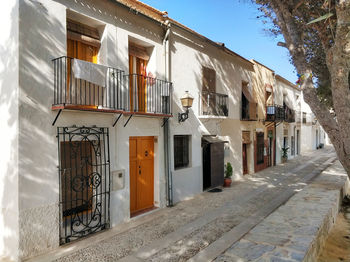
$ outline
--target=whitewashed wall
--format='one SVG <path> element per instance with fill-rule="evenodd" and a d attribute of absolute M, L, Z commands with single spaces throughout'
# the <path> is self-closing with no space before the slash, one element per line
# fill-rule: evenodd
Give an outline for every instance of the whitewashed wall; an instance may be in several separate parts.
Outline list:
<path fill-rule="evenodd" d="M 173 135 L 191 135 L 191 163 L 189 167 L 183 169 L 175 170 L 172 162 L 172 168 L 174 195 L 175 202 L 191 197 L 196 194 L 202 192 L 203 183 L 202 166 L 202 156 L 201 141 L 202 135 L 215 135 L 224 136 L 222 137 L 230 143 L 225 145 L 225 163 L 230 161 L 233 166 L 233 178 L 238 179 L 242 177 L 242 147 L 240 117 L 240 113 L 241 89 L 242 81 L 249 82 L 252 86 L 252 65 L 247 61 L 243 62 L 194 35 L 184 31 L 185 30 L 173 26 L 171 40 L 171 70 L 172 81 L 175 87 L 174 94 L 173 111 L 175 118 L 170 120 L 171 140 L 171 149 L 173 148 Z M 216 70 L 216 93 L 228 94 L 228 103 L 229 113 L 228 117 L 201 116 L 200 107 L 201 100 L 200 96 L 202 89 L 202 65 Z M 177 114 L 183 111 L 180 102 L 180 98 L 186 91 L 188 91 L 194 98 L 193 106 L 190 110 L 190 117 L 185 123 L 178 123 L 177 118 Z M 171 150 L 171 159 L 173 160 L 173 150 Z"/>
<path fill-rule="evenodd" d="M 15 260 L 18 255 L 18 236 L 19 232 L 18 225 L 18 138 L 19 121 L 18 116 L 18 97 L 19 93 L 18 82 L 18 40 L 19 34 L 18 30 L 19 0 L 10 0 L 1 6 L 0 17 L 1 28 L 0 41 L 0 122 L 0 134 L 2 138 L 1 144 L 0 165 L 0 260 Z"/>
<path fill-rule="evenodd" d="M 164 79 L 164 58 L 162 41 L 164 32 L 161 27 L 152 22 L 125 10 L 108 1 L 56 1 L 44 0 L 36 1 L 20 0 L 19 49 L 19 80 L 20 86 L 19 109 L 19 220 L 19 241 L 20 257 L 29 257 L 57 247 L 59 243 L 58 221 L 59 217 L 58 202 L 59 193 L 57 168 L 58 162 L 56 132 L 56 126 L 90 126 L 95 125 L 109 128 L 110 141 L 111 170 L 125 170 L 125 188 L 111 193 L 111 225 L 114 226 L 129 219 L 130 215 L 129 206 L 129 136 L 152 136 L 156 137 L 155 150 L 155 186 L 154 192 L 155 206 L 165 207 L 165 178 L 163 154 L 163 132 L 160 119 L 139 117 L 133 117 L 125 128 L 123 126 L 128 117 L 122 117 L 115 128 L 111 126 L 116 116 L 111 114 L 99 113 L 63 111 L 54 128 L 51 124 L 57 113 L 50 110 L 53 102 L 53 73 L 51 59 L 59 56 L 66 55 L 66 17 L 71 15 L 75 12 L 86 16 L 87 20 L 92 20 L 102 28 L 103 33 L 101 47 L 98 59 L 99 63 L 118 68 L 128 72 L 128 41 L 131 36 L 153 47 L 152 58 L 152 70 L 158 78 Z M 11 129 L 16 128 L 16 124 Z"/>

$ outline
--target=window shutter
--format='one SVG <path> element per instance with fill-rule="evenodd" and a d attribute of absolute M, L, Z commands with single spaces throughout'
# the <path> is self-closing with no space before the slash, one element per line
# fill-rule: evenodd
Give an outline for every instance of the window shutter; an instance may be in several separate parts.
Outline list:
<path fill-rule="evenodd" d="M 250 102 L 249 105 L 249 119 L 254 120 L 258 119 L 257 118 L 257 103 L 253 102 Z"/>

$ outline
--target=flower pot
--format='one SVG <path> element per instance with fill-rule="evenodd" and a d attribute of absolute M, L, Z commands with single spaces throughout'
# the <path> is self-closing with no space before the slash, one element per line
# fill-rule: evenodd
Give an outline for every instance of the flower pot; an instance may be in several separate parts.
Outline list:
<path fill-rule="evenodd" d="M 286 157 L 282 157 L 281 160 L 282 163 L 286 163 L 288 158 Z"/>
<path fill-rule="evenodd" d="M 232 182 L 232 179 L 230 178 L 224 178 L 224 187 L 230 187 Z"/>

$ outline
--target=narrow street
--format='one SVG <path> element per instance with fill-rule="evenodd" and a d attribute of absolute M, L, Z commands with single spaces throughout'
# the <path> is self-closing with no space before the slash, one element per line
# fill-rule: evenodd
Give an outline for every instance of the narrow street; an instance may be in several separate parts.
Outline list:
<path fill-rule="evenodd" d="M 245 176 L 244 180 L 233 183 L 232 187 L 223 189 L 223 192 L 215 193 L 206 192 L 190 200 L 181 202 L 172 208 L 157 210 L 144 216 L 135 218 L 128 223 L 107 231 L 60 248 L 44 256 L 31 261 L 112 261 L 120 260 L 125 261 L 185 261 L 189 259 L 201 262 L 203 258 L 214 259 L 235 243 L 302 188 L 335 160 L 335 154 L 332 148 L 325 148 L 296 158 L 283 165 L 273 167 L 252 175 Z"/>

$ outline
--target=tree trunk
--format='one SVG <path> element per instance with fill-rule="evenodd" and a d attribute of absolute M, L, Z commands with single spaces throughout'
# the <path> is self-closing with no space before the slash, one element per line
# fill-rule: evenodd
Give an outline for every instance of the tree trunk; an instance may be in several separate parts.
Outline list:
<path fill-rule="evenodd" d="M 327 64 L 331 77 L 331 82 L 332 96 L 334 103 L 334 109 L 337 117 L 336 121 L 327 108 L 321 102 L 318 97 L 312 81 L 312 77 L 308 77 L 312 72 L 312 68 L 309 67 L 307 57 L 304 48 L 303 33 L 300 29 L 300 25 L 296 24 L 293 15 L 285 2 L 278 0 L 271 0 L 269 3 L 277 18 L 277 23 L 280 28 L 293 61 L 296 68 L 299 74 L 307 76 L 302 85 L 304 98 L 328 135 L 333 144 L 339 160 L 350 178 L 350 91 L 349 87 L 350 59 L 350 0 L 340 0 L 337 6 L 337 28 L 333 47 L 329 50 L 325 50 Z"/>

